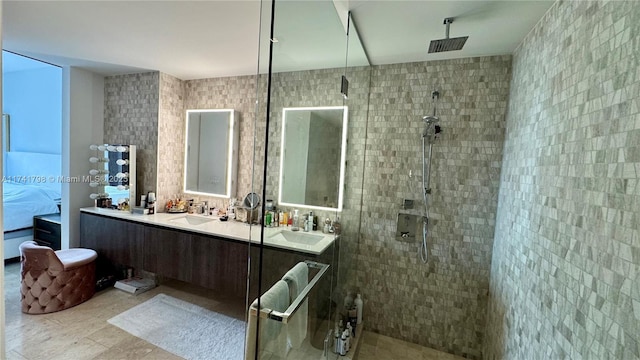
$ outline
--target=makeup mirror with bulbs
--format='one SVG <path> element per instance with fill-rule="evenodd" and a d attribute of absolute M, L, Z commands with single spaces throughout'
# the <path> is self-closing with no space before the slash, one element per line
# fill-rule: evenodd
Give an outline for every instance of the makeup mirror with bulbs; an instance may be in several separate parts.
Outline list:
<path fill-rule="evenodd" d="M 90 197 L 94 200 L 97 207 L 103 207 L 107 208 L 115 207 L 121 210 L 131 210 L 135 204 L 136 198 L 136 145 L 124 145 L 102 144 L 100 145 L 90 145 L 90 149 L 93 153 L 89 160 L 93 167 L 89 172 L 89 186 L 93 189 Z"/>

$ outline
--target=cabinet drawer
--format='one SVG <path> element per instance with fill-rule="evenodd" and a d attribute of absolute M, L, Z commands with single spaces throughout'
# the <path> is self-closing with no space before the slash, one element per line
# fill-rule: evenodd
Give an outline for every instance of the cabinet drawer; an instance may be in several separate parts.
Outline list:
<path fill-rule="evenodd" d="M 40 230 L 43 232 L 47 233 L 60 234 L 60 224 L 54 222 L 48 221 L 42 219 L 36 218 L 34 221 L 34 229 L 36 230 Z"/>
<path fill-rule="evenodd" d="M 51 247 L 55 250 L 59 250 L 61 247 L 61 233 L 60 224 L 36 218 L 34 221 L 34 240 L 40 244 Z"/>

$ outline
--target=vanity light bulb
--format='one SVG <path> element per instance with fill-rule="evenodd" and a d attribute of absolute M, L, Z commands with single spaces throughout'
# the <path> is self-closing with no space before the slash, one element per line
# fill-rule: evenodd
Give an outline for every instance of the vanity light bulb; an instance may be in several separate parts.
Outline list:
<path fill-rule="evenodd" d="M 90 182 L 89 185 L 91 187 L 105 186 L 109 184 L 108 182 L 104 181 L 100 181 L 96 182 Z"/>
<path fill-rule="evenodd" d="M 95 200 L 96 199 L 99 197 L 99 194 L 95 193 L 91 193 L 93 194 L 90 194 L 90 198 Z"/>
<path fill-rule="evenodd" d="M 129 174 L 128 173 L 124 173 L 120 172 L 116 174 L 116 178 L 128 178 L 129 176 Z"/>
<path fill-rule="evenodd" d="M 99 145 L 98 148 L 99 151 L 104 151 L 106 150 L 106 146 L 104 145 Z"/>
<path fill-rule="evenodd" d="M 119 190 L 128 190 L 129 188 L 129 186 L 127 185 L 118 185 L 117 188 Z"/>
<path fill-rule="evenodd" d="M 116 151 L 121 152 L 128 152 L 129 150 L 127 146 L 117 146 L 116 149 Z"/>
<path fill-rule="evenodd" d="M 111 152 L 115 152 L 116 150 L 116 146 L 112 145 L 109 145 L 106 147 L 107 151 Z"/>
<path fill-rule="evenodd" d="M 129 163 L 129 161 L 125 159 L 118 159 L 116 162 L 116 164 L 121 166 L 126 165 L 130 164 Z"/>
<path fill-rule="evenodd" d="M 94 175 L 105 174 L 109 172 L 105 170 L 103 170 L 91 169 L 89 172 L 90 175 Z"/>
<path fill-rule="evenodd" d="M 92 163 L 104 162 L 106 160 L 104 159 L 100 159 L 96 157 L 90 157 L 89 160 Z"/>
<path fill-rule="evenodd" d="M 90 150 L 98 150 L 98 146 L 94 144 L 92 144 L 89 146 Z"/>

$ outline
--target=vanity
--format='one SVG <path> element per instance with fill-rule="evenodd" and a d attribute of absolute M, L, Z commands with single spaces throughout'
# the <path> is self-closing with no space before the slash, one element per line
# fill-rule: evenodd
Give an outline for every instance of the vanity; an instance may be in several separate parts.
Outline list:
<path fill-rule="evenodd" d="M 133 267 L 135 271 L 143 270 L 154 273 L 160 277 L 175 279 L 222 292 L 233 297 L 244 298 L 246 294 L 247 271 L 250 259 L 256 259 L 251 265 L 250 297 L 257 296 L 259 246 L 262 227 L 233 221 L 220 221 L 218 217 L 186 214 L 158 213 L 151 215 L 133 214 L 128 212 L 102 208 L 81 208 L 80 220 L 81 246 L 96 250 L 100 257 L 112 264 L 123 267 Z M 263 285 L 269 286 L 299 261 L 310 260 L 331 264 L 336 243 L 334 234 L 324 234 L 318 231 L 309 232 L 293 231 L 286 227 L 264 228 Z"/>

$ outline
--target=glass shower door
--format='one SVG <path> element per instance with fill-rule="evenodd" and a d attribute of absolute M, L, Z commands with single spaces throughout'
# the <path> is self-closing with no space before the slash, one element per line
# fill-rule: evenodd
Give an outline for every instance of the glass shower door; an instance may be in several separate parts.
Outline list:
<path fill-rule="evenodd" d="M 346 133 L 348 129 L 348 109 L 340 89 L 345 67 L 347 41 L 345 29 L 332 0 L 313 1 L 264 1 L 261 32 L 260 87 L 257 122 L 255 164 L 263 164 L 264 172 L 254 176 L 255 183 L 262 183 L 261 242 L 252 248 L 246 359 L 336 359 L 332 344 L 337 317 L 338 301 L 335 294 L 337 283 L 342 208 L 346 157 Z"/>

